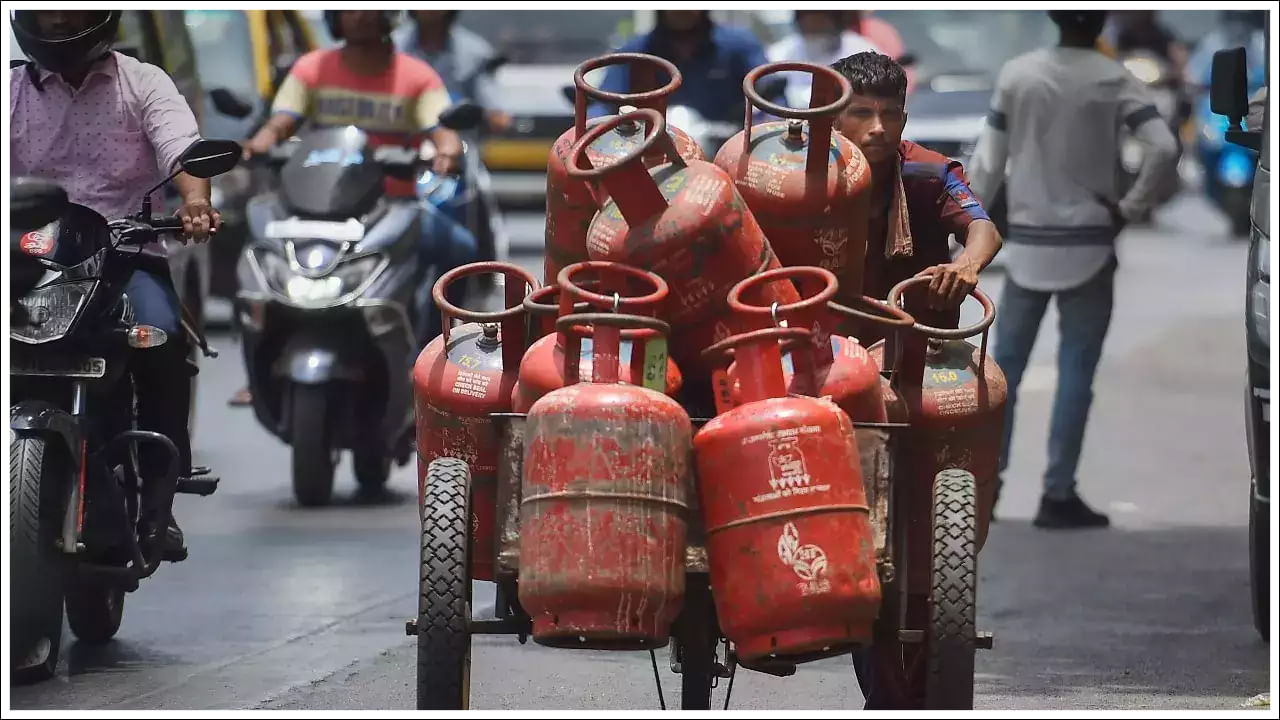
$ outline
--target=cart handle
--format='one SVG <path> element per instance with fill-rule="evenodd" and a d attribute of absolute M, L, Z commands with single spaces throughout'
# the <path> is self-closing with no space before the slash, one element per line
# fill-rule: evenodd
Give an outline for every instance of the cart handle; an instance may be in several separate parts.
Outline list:
<path fill-rule="evenodd" d="M 503 338 L 502 360 L 504 371 L 518 368 L 527 343 L 523 301 L 526 296 L 525 287 L 532 293 L 540 289 L 540 283 L 532 274 L 517 265 L 501 262 L 477 262 L 458 267 L 442 275 L 432 289 L 433 300 L 441 311 L 442 334 L 445 347 L 449 344 L 453 318 L 479 323 L 501 323 Z M 448 301 L 445 292 L 450 285 L 463 278 L 483 274 L 502 274 L 505 278 L 506 310 L 494 312 L 478 312 L 457 307 Z"/>
<path fill-rule="evenodd" d="M 562 369 L 566 386 L 579 382 L 580 342 L 583 337 L 592 337 L 592 383 L 616 383 L 620 381 L 620 336 L 623 329 L 651 331 L 649 336 L 635 335 L 632 340 L 632 383 L 663 393 L 666 387 L 667 353 L 665 340 L 671 329 L 669 324 L 659 319 L 637 315 L 595 312 L 566 314 L 556 320 L 556 329 L 567 337 Z"/>
<path fill-rule="evenodd" d="M 575 99 L 575 137 L 581 137 L 586 130 L 587 98 L 622 106 L 650 107 L 665 114 L 667 98 L 682 85 L 682 75 L 673 63 L 663 58 L 643 53 L 612 53 L 585 60 L 574 71 Z M 626 64 L 634 74 L 635 66 L 647 67 L 651 71 L 659 69 L 667 73 L 670 78 L 668 83 L 656 89 L 642 92 L 616 93 L 605 91 L 587 83 L 585 75 L 594 69 Z M 631 85 L 635 87 L 634 76 Z"/>

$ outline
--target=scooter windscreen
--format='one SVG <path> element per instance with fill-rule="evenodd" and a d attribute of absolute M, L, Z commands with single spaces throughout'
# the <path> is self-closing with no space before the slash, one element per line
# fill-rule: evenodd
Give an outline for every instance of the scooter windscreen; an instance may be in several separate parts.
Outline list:
<path fill-rule="evenodd" d="M 281 196 L 290 210 L 305 217 L 332 219 L 360 217 L 372 209 L 384 190 L 384 172 L 374 157 L 365 132 L 350 126 L 315 130 L 304 135 L 281 171 Z"/>

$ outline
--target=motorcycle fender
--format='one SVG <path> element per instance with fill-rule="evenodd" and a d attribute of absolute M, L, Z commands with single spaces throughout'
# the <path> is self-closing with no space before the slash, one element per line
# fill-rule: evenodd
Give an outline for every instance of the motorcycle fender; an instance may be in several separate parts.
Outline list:
<path fill-rule="evenodd" d="M 66 411 L 47 402 L 36 400 L 23 400 L 10 407 L 10 427 L 12 431 L 32 433 L 47 437 L 57 438 L 66 448 L 69 456 L 78 465 L 81 454 L 81 433 L 75 419 Z"/>
<path fill-rule="evenodd" d="M 299 384 L 317 385 L 336 380 L 362 381 L 366 376 L 355 349 L 333 338 L 295 336 L 285 347 L 274 367 L 274 374 Z"/>

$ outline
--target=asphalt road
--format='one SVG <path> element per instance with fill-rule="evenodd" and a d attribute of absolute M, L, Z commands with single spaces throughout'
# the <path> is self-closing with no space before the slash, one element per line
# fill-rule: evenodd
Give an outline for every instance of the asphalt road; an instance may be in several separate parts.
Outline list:
<path fill-rule="evenodd" d="M 995 648 L 978 654 L 976 705 L 982 709 L 1234 709 L 1268 687 L 1270 649 L 1253 631 L 1249 606 L 1246 522 L 1248 478 L 1243 417 L 1243 282 L 1246 245 L 1225 236 L 1226 225 L 1198 198 L 1190 196 L 1158 213 L 1155 227 L 1127 231 L 1121 242 L 1116 311 L 1097 380 L 1080 479 L 1085 499 L 1112 514 L 1112 529 L 1045 533 L 1029 526 L 1038 499 L 1054 374 L 1056 315 L 1050 309 L 1022 391 L 1013 465 L 981 563 L 979 627 L 995 633 Z M 129 598 L 119 638 L 100 649 L 77 645 L 68 630 L 58 677 L 41 685 L 9 688 L 13 709 L 409 709 L 414 707 L 414 642 L 402 630 L 416 608 L 417 526 L 413 467 L 396 469 L 386 498 L 369 504 L 356 501 L 349 460 L 343 460 L 334 506 L 312 511 L 295 506 L 288 482 L 288 449 L 257 426 L 249 410 L 229 408 L 224 401 L 244 380 L 235 340 L 221 337 L 222 357 L 203 364 L 194 454 L 224 479 L 212 498 L 181 497 L 176 505 L 192 553 L 185 563 L 164 567 Z M 471 707 L 517 709 L 644 709 L 658 706 L 648 654 L 559 651 L 490 636 L 475 639 Z M 742 671 L 736 679 L 731 707 L 745 709 L 830 709 L 862 707 L 848 658 L 814 663 L 787 680 Z M 540 243 L 541 218 L 523 214 L 507 221 L 516 250 Z M 665 650 L 658 653 L 667 700 L 678 704 L 679 677 L 668 672 Z M 996 299 L 1003 277 L 994 269 L 981 282 Z M 491 586 L 477 584 L 478 611 L 492 606 Z M 541 258 L 523 254 L 521 262 L 536 269 Z M 712 700 L 723 704 L 723 684 Z"/>

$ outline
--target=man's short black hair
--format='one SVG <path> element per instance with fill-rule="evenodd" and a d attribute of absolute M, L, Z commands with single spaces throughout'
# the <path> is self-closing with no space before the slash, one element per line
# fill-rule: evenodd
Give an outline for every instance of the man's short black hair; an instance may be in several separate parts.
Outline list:
<path fill-rule="evenodd" d="M 1101 34 L 1105 26 L 1108 12 L 1104 10 L 1055 10 L 1047 12 L 1051 19 L 1058 27 L 1061 32 L 1096 38 Z"/>
<path fill-rule="evenodd" d="M 832 68 L 839 72 L 850 81 L 854 94 L 888 98 L 895 98 L 905 102 L 907 80 L 905 72 L 901 65 L 887 55 L 872 51 L 866 51 L 843 58 L 832 64 Z"/>

